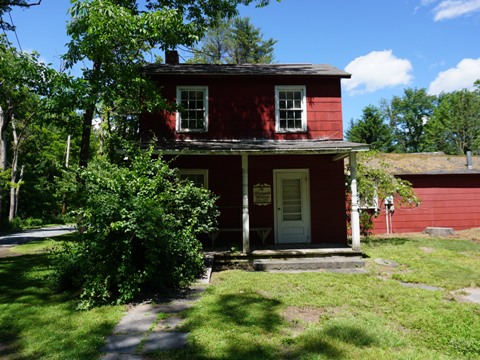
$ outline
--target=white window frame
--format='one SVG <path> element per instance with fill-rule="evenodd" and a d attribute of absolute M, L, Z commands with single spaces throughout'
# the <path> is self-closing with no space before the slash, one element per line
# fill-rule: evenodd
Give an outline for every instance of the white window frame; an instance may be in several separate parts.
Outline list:
<path fill-rule="evenodd" d="M 205 189 L 208 189 L 208 169 L 179 169 L 178 174 L 180 180 L 183 174 L 183 176 L 194 175 L 203 175 L 204 179 L 203 186 Z"/>
<path fill-rule="evenodd" d="M 306 95 L 306 86 L 302 85 L 279 85 L 275 87 L 275 127 L 277 133 L 286 133 L 307 132 L 307 118 Z M 280 91 L 300 91 L 302 96 L 301 97 L 301 108 L 296 108 L 294 109 L 299 110 L 302 112 L 301 117 L 301 127 L 289 129 L 280 127 Z"/>
<path fill-rule="evenodd" d="M 181 118 L 181 112 L 179 111 L 176 112 L 176 128 L 177 132 L 190 133 L 200 133 L 207 132 L 208 130 L 208 86 L 177 86 L 176 91 L 177 106 L 181 106 L 181 95 L 183 91 L 197 91 L 201 90 L 204 94 L 203 98 L 204 104 L 204 126 L 202 129 L 198 129 L 182 128 L 181 123 L 182 119 Z"/>

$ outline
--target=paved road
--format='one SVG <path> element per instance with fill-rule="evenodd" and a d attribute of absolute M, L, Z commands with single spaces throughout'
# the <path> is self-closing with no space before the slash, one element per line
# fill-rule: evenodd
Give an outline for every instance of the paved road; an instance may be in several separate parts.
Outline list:
<path fill-rule="evenodd" d="M 62 225 L 60 226 L 56 226 L 45 228 L 29 230 L 24 231 L 16 233 L 0 236 L 0 248 L 12 247 L 17 245 L 24 244 L 36 239 L 58 236 L 70 233 L 76 231 L 75 227 L 68 225 Z"/>

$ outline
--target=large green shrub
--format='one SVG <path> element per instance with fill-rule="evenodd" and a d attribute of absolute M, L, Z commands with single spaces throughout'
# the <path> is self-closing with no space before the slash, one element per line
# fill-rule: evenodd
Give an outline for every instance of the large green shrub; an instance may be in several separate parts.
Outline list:
<path fill-rule="evenodd" d="M 218 213 L 213 194 L 206 189 L 195 187 L 192 183 L 178 180 L 177 174 L 161 159 L 152 159 L 150 152 L 134 155 L 128 164 L 117 165 L 102 161 L 91 162 L 87 168 L 78 170 L 69 174 L 71 179 L 63 184 L 68 194 L 66 198 L 70 206 L 74 206 L 79 220 L 78 227 L 83 230 L 78 243 L 58 252 L 55 276 L 56 284 L 60 289 L 70 288 L 74 290 L 79 289 L 85 306 L 107 303 L 122 303 L 130 301 L 141 294 L 158 292 L 188 286 L 202 270 L 203 262 L 200 243 L 197 239 L 198 234 L 210 231 L 215 227 Z"/>

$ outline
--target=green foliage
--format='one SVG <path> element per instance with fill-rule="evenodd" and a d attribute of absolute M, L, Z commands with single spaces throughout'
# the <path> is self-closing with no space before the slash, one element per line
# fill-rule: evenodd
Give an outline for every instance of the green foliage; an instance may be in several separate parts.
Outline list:
<path fill-rule="evenodd" d="M 4 20 L 4 14 L 11 11 L 12 7 L 16 6 L 25 8 L 33 6 L 40 5 L 41 0 L 40 1 L 16 0 L 0 0 L 0 29 L 5 30 L 14 30 L 16 27 Z"/>
<path fill-rule="evenodd" d="M 436 97 L 427 94 L 426 89 L 418 89 L 405 89 L 403 97 L 394 96 L 390 102 L 383 101 L 382 106 L 384 112 L 390 122 L 390 126 L 394 129 L 396 144 L 399 152 L 418 152 L 422 150 L 422 144 L 424 132 L 424 125 L 430 117 L 434 109 L 435 105 Z"/>
<path fill-rule="evenodd" d="M 425 148 L 437 151 L 442 151 L 448 154 L 454 154 L 459 155 L 463 154 L 468 150 L 472 151 L 478 149 L 480 145 L 480 89 L 474 91 L 461 90 L 439 95 L 438 105 L 435 109 L 431 117 L 425 126 Z"/>
<path fill-rule="evenodd" d="M 87 167 L 70 173 L 70 181 L 64 182 L 63 189 L 68 194 L 67 202 L 78 209 L 79 228 L 84 230 L 80 242 L 59 252 L 56 275 L 59 288 L 72 287 L 81 289 L 81 296 L 86 306 L 109 303 L 123 303 L 131 300 L 143 293 L 152 293 L 188 286 L 202 270 L 203 264 L 200 242 L 196 238 L 198 234 L 210 231 L 215 227 L 217 214 L 215 199 L 208 190 L 196 187 L 190 182 L 179 182 L 175 170 L 170 169 L 162 159 L 152 159 L 151 152 L 132 154 L 127 164 L 117 165 L 101 160 L 93 162 Z"/>
<path fill-rule="evenodd" d="M 166 1 L 146 1 L 148 11 L 140 11 L 136 0 L 71 0 L 72 5 L 70 12 L 72 18 L 67 27 L 67 34 L 71 36 L 71 40 L 67 45 L 68 50 L 64 57 L 68 69 L 87 59 L 92 67 L 82 68 L 83 74 L 76 89 L 78 93 L 76 97 L 78 109 L 83 112 L 83 127 L 79 161 L 80 166 L 86 166 L 90 157 L 90 143 L 93 118 L 101 113 L 103 107 L 108 108 L 107 112 L 119 119 L 127 119 L 122 114 L 135 114 L 155 109 L 167 109 L 168 105 L 161 96 L 153 82 L 147 79 L 141 70 L 146 63 L 146 55 L 157 49 L 174 49 L 177 45 L 193 46 L 203 35 L 208 26 L 216 22 L 217 18 L 230 17 L 236 14 L 238 4 L 248 4 L 252 0 L 233 1 L 217 0 L 199 1 L 188 0 Z M 266 5 L 269 0 L 258 0 L 258 5 Z M 121 127 L 110 125 L 110 132 Z M 115 153 L 113 148 L 109 153 Z"/>
<path fill-rule="evenodd" d="M 389 165 L 378 159 L 378 152 L 370 151 L 371 152 L 359 153 L 357 156 L 357 187 L 359 195 L 360 204 L 368 204 L 372 202 L 372 199 L 377 199 L 379 204 L 383 204 L 384 200 L 389 196 L 393 196 L 395 200 L 395 206 L 419 206 L 420 200 L 416 195 L 410 182 L 396 177 L 388 172 Z M 363 235 L 370 235 L 373 229 L 373 218 L 378 214 L 371 210 L 361 210 L 360 221 L 361 231 Z M 350 179 L 347 179 L 347 184 L 350 185 Z M 347 192 L 351 191 L 347 185 Z"/>
<path fill-rule="evenodd" d="M 364 108 L 362 118 L 355 122 L 351 121 L 349 130 L 346 133 L 346 139 L 353 142 L 366 143 L 370 145 L 370 149 L 385 152 L 390 152 L 394 149 L 393 144 L 393 130 L 389 125 L 385 123 L 385 120 L 379 108 L 371 105 Z"/>
<path fill-rule="evenodd" d="M 66 132 L 75 136 L 75 125 L 71 119 L 78 119 L 71 113 L 59 111 L 64 108 L 64 89 L 68 78 L 40 61 L 37 53 L 29 54 L 17 51 L 1 36 L 0 45 L 0 107 L 3 112 L 2 123 L 0 127 L 0 170 L 10 168 L 10 179 L 2 179 L 2 186 L 0 190 L 4 192 L 3 199 L 9 199 L 5 194 L 8 186 L 22 185 L 19 194 L 20 203 L 10 207 L 18 210 L 17 216 L 22 218 L 35 217 L 49 221 L 59 214 L 60 209 L 53 195 L 52 180 L 62 166 L 65 149 Z M 8 213 L 7 209 L 8 201 L 2 201 L 3 214 Z M 22 166 L 24 170 L 23 181 L 20 182 L 18 175 Z"/>
<path fill-rule="evenodd" d="M 274 46 L 277 41 L 272 39 L 264 40 L 260 29 L 251 24 L 249 18 L 237 17 L 233 19 L 220 21 L 216 27 L 209 30 L 201 41 L 201 46 L 198 50 L 194 50 L 195 56 L 188 62 L 193 63 L 207 63 L 220 64 L 224 63 L 235 64 L 243 64 L 272 63 L 274 59 Z"/>

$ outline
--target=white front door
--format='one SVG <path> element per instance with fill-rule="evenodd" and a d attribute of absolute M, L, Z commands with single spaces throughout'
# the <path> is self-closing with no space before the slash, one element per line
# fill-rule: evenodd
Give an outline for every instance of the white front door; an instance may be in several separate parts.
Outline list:
<path fill-rule="evenodd" d="M 293 169 L 291 170 L 274 170 L 275 186 L 274 190 L 275 194 L 275 209 L 276 214 L 275 218 L 276 238 L 276 243 L 310 243 L 310 213 L 309 190 L 309 173 L 307 169 Z"/>

